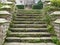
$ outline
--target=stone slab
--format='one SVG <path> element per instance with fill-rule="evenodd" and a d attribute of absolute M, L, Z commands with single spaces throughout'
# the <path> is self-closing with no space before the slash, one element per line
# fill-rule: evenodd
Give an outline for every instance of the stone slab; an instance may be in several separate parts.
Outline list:
<path fill-rule="evenodd" d="M 9 1 L 5 2 L 1 2 L 4 4 L 13 4 L 13 2 L 7 2 Z"/>
<path fill-rule="evenodd" d="M 50 2 L 46 3 L 49 5 L 52 3 Z"/>
<path fill-rule="evenodd" d="M 16 43 L 5 43 L 5 45 L 55 45 L 57 44 L 51 43 L 20 43 L 14 42 Z"/>
<path fill-rule="evenodd" d="M 49 35 L 51 33 L 45 32 L 12 32 L 9 34 L 48 34 Z"/>
<path fill-rule="evenodd" d="M 12 8 L 8 5 L 5 5 L 0 8 Z"/>
<path fill-rule="evenodd" d="M 47 28 L 11 28 L 9 29 L 16 30 L 47 30 Z"/>
<path fill-rule="evenodd" d="M 0 11 L 0 15 L 3 14 L 1 15 L 5 14 L 9 15 L 11 14 L 7 11 Z"/>
<path fill-rule="evenodd" d="M 53 22 L 55 23 L 60 24 L 60 19 L 58 19 Z"/>
<path fill-rule="evenodd" d="M 29 39 L 53 39 L 50 37 L 26 37 L 22 38 L 18 37 L 8 37 L 5 39 L 13 39 L 11 40 L 16 39 L 20 39 L 24 40 L 24 39 L 28 40 Z"/>
<path fill-rule="evenodd" d="M 60 15 L 60 11 L 56 11 L 52 13 L 50 14 L 52 15 Z"/>
<path fill-rule="evenodd" d="M 8 22 L 6 19 L 0 18 L 0 23 L 4 23 Z"/>

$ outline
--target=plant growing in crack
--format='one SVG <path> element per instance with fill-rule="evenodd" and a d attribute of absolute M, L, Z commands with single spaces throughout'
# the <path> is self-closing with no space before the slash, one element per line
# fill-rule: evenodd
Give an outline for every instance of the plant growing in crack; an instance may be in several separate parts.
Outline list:
<path fill-rule="evenodd" d="M 12 32 L 8 30 L 6 36 L 10 36 L 8 35 Z"/>
<path fill-rule="evenodd" d="M 52 42 L 58 45 L 60 45 L 60 42 L 56 36 L 52 36 Z"/>

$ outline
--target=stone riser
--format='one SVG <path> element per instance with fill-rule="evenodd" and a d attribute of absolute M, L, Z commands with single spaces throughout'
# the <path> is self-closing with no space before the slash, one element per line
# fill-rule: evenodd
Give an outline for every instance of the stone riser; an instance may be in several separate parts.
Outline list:
<path fill-rule="evenodd" d="M 17 21 L 29 21 L 27 22 L 32 21 L 46 21 L 42 19 L 16 19 L 16 18 L 12 20 Z M 54 21 L 54 19 L 50 20 L 53 21 Z"/>
<path fill-rule="evenodd" d="M 17 20 L 21 19 L 25 19 L 25 20 L 27 19 L 36 20 L 34 19 L 39 20 L 37 19 L 41 20 L 43 19 L 40 17 L 35 17 L 37 18 L 33 17 L 34 18 L 30 17 L 17 17 L 13 19 L 19 19 Z M 40 18 L 41 18 L 42 19 L 40 19 Z"/>
<path fill-rule="evenodd" d="M 9 31 L 16 32 L 49 32 L 46 30 L 12 30 L 12 29 Z"/>
<path fill-rule="evenodd" d="M 13 32 L 48 32 L 47 28 L 26 28 L 28 29 L 24 28 L 18 28 L 20 29 L 16 28 L 17 29 L 13 28 L 8 29 Z"/>
<path fill-rule="evenodd" d="M 21 18 L 19 17 L 24 18 L 42 18 L 42 16 L 25 16 L 21 15 L 23 16 L 15 16 L 15 18 Z"/>
<path fill-rule="evenodd" d="M 43 17 L 17 17 L 15 18 L 22 19 L 39 19 Z"/>
<path fill-rule="evenodd" d="M 52 40 L 51 39 L 45 40 L 47 39 L 43 40 L 45 39 L 27 39 L 29 40 L 23 39 L 6 39 L 6 42 L 18 42 L 22 43 L 20 42 L 31 43 L 39 43 L 46 42 L 44 43 L 52 42 Z"/>
<path fill-rule="evenodd" d="M 37 26 L 11 26 L 9 27 L 16 28 L 25 28 L 23 27 L 28 28 L 45 28 L 47 26 L 39 26 L 41 27 Z"/>
<path fill-rule="evenodd" d="M 14 24 L 45 24 L 45 22 L 43 21 L 13 21 Z"/>
<path fill-rule="evenodd" d="M 53 35 L 50 34 L 9 34 L 8 37 L 49 37 Z"/>
<path fill-rule="evenodd" d="M 43 16 L 25 16 L 21 15 L 23 16 L 15 16 L 15 18 L 39 18 Z"/>
<path fill-rule="evenodd" d="M 14 21 L 42 21 L 39 19 L 14 19 Z"/>
<path fill-rule="evenodd" d="M 5 45 L 38 45 L 36 44 L 41 45 L 55 45 L 57 44 L 51 43 L 24 43 L 16 42 L 10 43 L 6 42 Z"/>
<path fill-rule="evenodd" d="M 23 16 L 21 15 L 26 16 L 43 16 L 40 14 L 17 14 L 17 16 Z"/>
<path fill-rule="evenodd" d="M 44 28 L 48 26 L 45 24 L 39 25 L 41 24 L 13 24 L 11 25 L 10 26 L 10 27 L 15 28 L 25 28 L 23 27 L 30 28 Z"/>
<path fill-rule="evenodd" d="M 29 21 L 27 22 L 32 21 L 46 21 L 44 20 L 15 20 L 14 18 L 14 21 Z"/>

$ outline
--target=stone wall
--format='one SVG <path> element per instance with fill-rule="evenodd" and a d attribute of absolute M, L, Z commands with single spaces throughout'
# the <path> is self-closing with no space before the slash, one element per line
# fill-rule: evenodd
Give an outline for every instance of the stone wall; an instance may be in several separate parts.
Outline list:
<path fill-rule="evenodd" d="M 54 21 L 54 28 L 58 38 L 60 41 L 60 19 L 56 19 L 58 20 Z"/>
<path fill-rule="evenodd" d="M 9 24 L 10 23 L 5 23 L 1 25 L 0 26 L 0 45 L 2 45 L 5 39 L 7 30 L 8 30 Z"/>
<path fill-rule="evenodd" d="M 5 21 L 2 20 L 2 22 L 0 21 L 1 22 L 0 25 L 0 45 L 2 45 L 4 43 L 6 36 L 7 30 L 8 32 L 9 25 L 11 21 L 12 17 L 14 14 L 15 8 L 15 4 L 12 3 L 11 5 L 9 3 L 9 6 L 12 6 L 10 7 L 13 9 L 7 11 L 11 14 L 11 15 L 4 16 L 5 15 L 7 14 L 3 14 L 5 12 L 2 13 L 3 15 L 3 17 L 2 18 L 0 13 L 0 18 L 7 20 L 9 22 L 1 23 Z M 6 2 L 6 4 L 5 3 L 4 1 L 3 7 L 5 5 L 8 5 L 7 3 L 8 3 L 10 2 Z M 0 10 L 2 11 L 6 11 L 8 10 Z M 11 12 L 10 13 L 10 11 L 11 11 Z"/>

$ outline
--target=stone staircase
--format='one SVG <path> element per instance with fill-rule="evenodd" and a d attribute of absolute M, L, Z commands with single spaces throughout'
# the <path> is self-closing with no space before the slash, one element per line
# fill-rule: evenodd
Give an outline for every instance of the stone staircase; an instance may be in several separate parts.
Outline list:
<path fill-rule="evenodd" d="M 5 43 L 4 45 L 54 45 L 56 44 L 52 43 L 52 37 L 50 36 L 54 36 L 52 34 L 48 32 L 47 25 L 44 20 L 43 20 L 41 15 L 36 14 L 30 15 L 32 14 L 18 14 L 20 15 L 16 15 L 13 19 L 12 24 L 10 24 L 10 28 L 9 29 L 10 33 L 9 34 L 6 38 Z"/>

